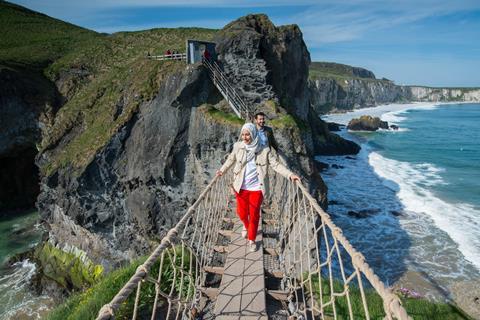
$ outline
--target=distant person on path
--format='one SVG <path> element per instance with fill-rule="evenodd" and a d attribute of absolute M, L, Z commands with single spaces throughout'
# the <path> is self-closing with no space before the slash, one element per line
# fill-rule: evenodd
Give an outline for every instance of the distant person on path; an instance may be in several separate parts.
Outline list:
<path fill-rule="evenodd" d="M 232 151 L 223 165 L 216 174 L 221 175 L 233 165 L 234 165 L 233 171 L 234 175 L 233 188 L 235 192 L 237 203 L 237 213 L 240 219 L 243 223 L 242 237 L 247 238 L 250 252 L 256 251 L 257 247 L 255 241 L 257 233 L 260 215 L 260 208 L 263 200 L 268 194 L 268 186 L 265 182 L 269 167 L 270 167 L 281 175 L 294 181 L 300 180 L 300 178 L 279 162 L 270 148 L 261 144 L 258 132 L 256 126 L 252 123 L 245 123 L 241 130 L 241 140 L 235 143 Z"/>
<path fill-rule="evenodd" d="M 209 49 L 205 49 L 203 53 L 203 55 L 204 59 L 208 61 L 209 62 L 210 62 L 211 56 L 209 51 L 207 50 Z"/>
<path fill-rule="evenodd" d="M 266 116 L 263 112 L 259 112 L 255 114 L 254 118 L 259 135 L 260 141 L 263 145 L 272 148 L 276 151 L 278 151 L 278 144 L 275 139 L 273 134 L 273 130 L 272 128 L 265 125 Z"/>
<path fill-rule="evenodd" d="M 171 58 L 171 54 L 172 54 L 170 49 L 168 49 L 165 54 L 167 57 L 167 58 Z"/>

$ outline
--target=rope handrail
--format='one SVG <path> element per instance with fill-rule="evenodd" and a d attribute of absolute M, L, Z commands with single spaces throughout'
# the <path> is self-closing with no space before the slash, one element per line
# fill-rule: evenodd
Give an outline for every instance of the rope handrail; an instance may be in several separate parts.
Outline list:
<path fill-rule="evenodd" d="M 168 231 L 166 235 L 152 253 L 142 265 L 138 267 L 136 271 L 128 281 L 112 299 L 110 302 L 102 307 L 99 312 L 96 320 L 102 320 L 111 319 L 114 315 L 114 314 L 128 298 L 137 287 L 137 294 L 135 306 L 135 311 L 138 307 L 138 301 L 141 284 L 145 279 L 153 265 L 159 258 L 164 253 L 166 249 L 170 247 L 174 243 L 174 239 L 178 234 L 179 230 L 184 229 L 186 225 L 209 192 L 211 192 L 214 187 L 218 185 L 219 180 L 225 181 L 229 175 L 225 175 L 221 177 L 215 176 L 202 192 L 195 202 L 188 208 L 185 214 L 175 226 Z M 154 304 L 157 305 L 158 296 L 157 296 Z M 154 309 L 152 313 L 154 314 L 156 310 Z M 134 319 L 136 313 L 134 311 Z M 158 291 L 157 286 L 156 284 L 156 290 Z"/>
<path fill-rule="evenodd" d="M 289 310 L 292 315 L 303 319 L 330 318 L 337 319 L 339 304 L 343 304 L 343 308 L 347 310 L 343 317 L 350 319 L 370 319 L 370 309 L 362 277 L 364 277 L 382 299 L 385 319 L 394 319 L 405 320 L 410 319 L 401 304 L 400 299 L 387 288 L 366 262 L 365 257 L 352 246 L 343 234 L 341 229 L 334 224 L 329 215 L 321 207 L 300 181 L 292 182 L 276 173 L 270 173 L 269 179 L 275 191 L 267 202 L 271 203 L 272 220 L 279 235 L 275 250 L 279 257 L 280 270 L 283 274 L 282 283 L 283 289 L 288 292 Z M 352 299 L 351 292 L 356 291 L 361 295 L 361 303 Z M 358 285 L 353 285 L 356 278 Z"/>
<path fill-rule="evenodd" d="M 331 219 L 329 214 L 324 211 L 319 205 L 317 201 L 313 198 L 304 185 L 298 181 L 296 183 L 303 194 L 317 212 L 323 222 L 333 231 L 336 238 L 350 255 L 354 258 L 353 263 L 360 270 L 375 289 L 385 300 L 389 301 L 388 305 L 388 309 L 390 309 L 392 314 L 398 319 L 409 319 L 407 312 L 402 306 L 399 298 L 391 292 L 391 290 L 386 288 L 384 284 L 374 272 L 372 268 L 365 261 L 365 257 L 353 247 L 343 234 L 340 228 L 335 225 Z"/>
<path fill-rule="evenodd" d="M 300 181 L 293 182 L 271 171 L 267 180 L 274 191 L 264 202 L 272 216 L 273 228 L 277 232 L 275 249 L 278 261 L 278 270 L 281 274 L 281 289 L 288 295 L 288 314 L 297 319 L 336 319 L 340 318 L 357 319 L 371 319 L 368 295 L 363 283 L 365 278 L 382 300 L 385 319 L 410 320 L 401 303 L 400 299 L 387 288 L 366 262 L 364 256 L 353 247 L 343 234 Z M 230 184 L 234 176 L 231 169 L 220 176 L 214 177 L 176 225 L 169 231 L 152 253 L 110 302 L 100 309 L 97 320 L 110 319 L 133 298 L 132 320 L 151 307 L 151 319 L 156 319 L 156 314 L 160 312 L 165 319 L 184 319 L 202 311 L 208 302 L 209 272 L 219 260 L 216 251 L 223 238 L 221 234 L 228 213 L 234 214 Z M 154 286 L 155 292 L 147 308 L 143 301 L 147 285 Z M 351 292 L 358 292 L 356 302 Z"/>

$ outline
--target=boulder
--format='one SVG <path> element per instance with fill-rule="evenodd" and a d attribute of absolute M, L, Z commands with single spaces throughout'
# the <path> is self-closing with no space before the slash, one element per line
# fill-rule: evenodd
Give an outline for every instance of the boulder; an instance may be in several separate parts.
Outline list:
<path fill-rule="evenodd" d="M 359 118 L 355 118 L 350 121 L 347 126 L 348 130 L 355 131 L 376 131 L 381 128 L 382 129 L 389 129 L 388 122 L 380 120 L 380 118 L 367 115 L 364 115 Z"/>
<path fill-rule="evenodd" d="M 392 124 L 391 126 L 390 124 L 390 129 L 394 130 L 398 130 L 400 128 L 396 125 Z"/>
<path fill-rule="evenodd" d="M 350 216 L 357 218 L 367 218 L 371 216 L 380 212 L 380 209 L 372 208 L 374 209 L 364 209 L 356 211 L 352 210 L 351 210 L 346 213 Z"/>

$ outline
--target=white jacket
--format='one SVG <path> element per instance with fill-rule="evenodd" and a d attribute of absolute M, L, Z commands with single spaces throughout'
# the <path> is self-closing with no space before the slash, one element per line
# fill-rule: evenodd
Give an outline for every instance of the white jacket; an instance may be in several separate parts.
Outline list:
<path fill-rule="evenodd" d="M 290 178 L 293 174 L 292 172 L 277 160 L 277 156 L 269 147 L 262 149 L 257 155 L 256 153 L 255 161 L 259 179 L 264 198 L 268 196 L 268 183 L 266 183 L 266 179 L 268 172 L 268 168 L 270 167 L 277 172 L 286 178 Z M 223 165 L 220 170 L 223 173 L 233 165 L 234 165 L 233 172 L 234 176 L 233 187 L 236 192 L 239 192 L 242 185 L 246 169 L 246 163 L 247 151 L 243 142 L 236 142 L 233 147 L 232 151 Z"/>

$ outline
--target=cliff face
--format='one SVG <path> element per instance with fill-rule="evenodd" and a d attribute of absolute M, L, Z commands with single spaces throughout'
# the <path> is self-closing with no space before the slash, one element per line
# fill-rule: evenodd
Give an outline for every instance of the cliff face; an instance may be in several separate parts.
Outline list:
<path fill-rule="evenodd" d="M 330 78 L 321 78 L 310 81 L 312 103 L 317 113 L 322 114 L 330 112 L 346 111 L 359 108 L 373 107 L 377 105 L 396 102 L 404 102 L 410 100 L 411 95 L 408 88 L 396 85 L 392 82 L 387 80 L 353 79 L 345 80 L 338 80 Z"/>
<path fill-rule="evenodd" d="M 230 111 L 200 64 L 186 67 L 181 61 L 171 62 L 171 69 L 152 90 L 152 98 L 143 100 L 129 117 L 84 166 L 73 163 L 77 159 L 64 156 L 65 150 L 73 150 L 82 158 L 84 153 L 72 148 L 72 141 L 82 134 L 83 123 L 78 118 L 86 118 L 92 107 L 87 104 L 78 116 L 63 113 L 50 131 L 37 162 L 45 171 L 37 204 L 49 228 L 49 238 L 52 243 L 64 243 L 85 251 L 91 260 L 108 268 L 122 261 L 149 251 L 156 240 L 175 224 L 188 206 L 213 176 L 238 138 L 240 124 L 225 117 L 215 117 L 210 110 Z M 326 205 L 326 188 L 312 159 L 317 153 L 334 154 L 358 152 L 358 146 L 329 132 L 324 122 L 318 119 L 309 103 L 309 91 L 307 85 L 307 67 L 310 61 L 298 27 L 276 27 L 263 15 L 243 17 L 227 26 L 216 37 L 221 64 L 234 85 L 242 89 L 241 94 L 271 115 L 276 137 L 287 160 L 294 170 L 305 177 L 310 188 L 321 204 Z M 83 81 L 69 81 L 71 73 L 60 73 L 56 83 L 70 104 L 84 89 L 75 89 L 75 84 Z M 116 119 L 123 114 L 127 102 L 141 95 L 133 89 L 122 86 L 121 95 L 117 98 L 112 118 Z M 93 95 L 94 101 L 100 100 L 107 89 Z M 55 159 L 73 159 L 68 162 L 63 160 L 52 166 Z M 68 122 L 61 120 L 68 115 L 74 120 Z M 158 61 L 154 64 L 168 66 L 167 62 Z M 101 76 L 92 75 L 93 82 Z M 130 82 L 129 78 L 118 83 Z"/>
<path fill-rule="evenodd" d="M 416 101 L 435 102 L 439 101 L 446 102 L 456 101 L 463 102 L 475 102 L 480 101 L 480 89 L 476 88 L 434 88 L 418 86 L 403 86 L 397 85 L 392 81 L 385 79 L 376 79 L 373 73 L 365 69 L 332 63 L 321 63 L 313 62 L 310 68 L 310 77 L 309 84 L 312 106 L 318 114 L 324 114 L 330 112 L 343 112 L 354 109 L 372 107 L 382 104 L 393 103 L 415 102 Z"/>
<path fill-rule="evenodd" d="M 43 128 L 41 124 L 50 122 L 53 117 L 57 104 L 57 93 L 55 87 L 38 72 L 34 72 L 25 68 L 4 66 L 0 66 L 0 126 L 1 130 L 0 139 L 0 213 L 14 209 L 30 208 L 34 206 L 39 191 L 38 180 L 38 169 L 34 164 L 34 159 L 37 153 L 37 145 L 41 140 Z"/>
<path fill-rule="evenodd" d="M 189 203 L 212 177 L 214 170 L 218 168 L 229 145 L 235 141 L 238 128 L 225 126 L 212 121 L 197 107 L 206 102 L 209 96 L 218 99 L 202 67 L 196 66 L 171 75 L 159 89 L 155 99 L 140 106 L 139 111 L 110 141 L 95 157 L 82 173 L 76 176 L 70 168 L 61 169 L 44 179 L 38 205 L 43 216 L 50 226 L 50 240 L 56 243 L 67 243 L 86 252 L 92 260 L 106 265 L 136 256 L 150 250 L 151 240 L 162 236 L 178 219 Z"/>
<path fill-rule="evenodd" d="M 480 89 L 470 88 L 435 88 L 416 86 L 410 86 L 406 88 L 408 88 L 410 92 L 413 101 L 451 101 L 474 102 L 480 102 Z"/>

